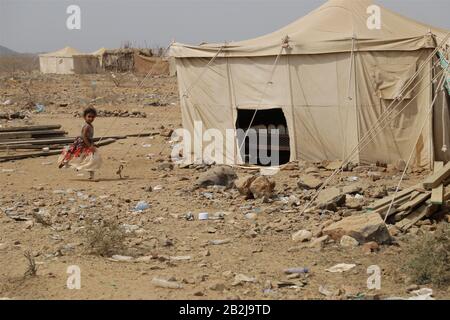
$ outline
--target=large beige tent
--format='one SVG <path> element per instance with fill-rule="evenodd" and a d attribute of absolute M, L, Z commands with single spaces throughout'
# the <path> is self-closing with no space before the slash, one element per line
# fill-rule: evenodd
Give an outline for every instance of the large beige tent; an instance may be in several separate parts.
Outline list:
<path fill-rule="evenodd" d="M 449 159 L 450 154 L 441 150 L 443 145 L 450 140 L 447 96 L 440 90 L 431 117 L 429 111 L 433 101 L 436 83 L 432 84 L 432 78 L 443 70 L 437 59 L 438 53 L 445 54 L 449 44 L 447 32 L 409 19 L 380 7 L 380 28 L 371 26 L 372 0 L 331 0 L 304 17 L 273 33 L 246 41 L 218 44 L 186 45 L 175 42 L 171 47 L 171 56 L 175 57 L 181 102 L 183 125 L 193 136 L 203 134 L 194 128 L 195 122 L 201 122 L 204 130 L 214 128 L 225 134 L 226 129 L 247 129 L 248 125 L 286 124 L 289 141 L 290 160 L 341 160 L 351 156 L 353 162 L 370 163 L 378 162 L 392 163 L 400 159 L 407 160 L 412 154 L 412 165 L 430 166 L 435 159 Z M 223 154 L 217 154 L 216 161 L 236 164 L 244 161 L 237 142 L 235 148 L 223 148 Z M 389 108 L 396 108 L 398 115 L 382 120 Z M 378 126 L 380 130 L 369 136 L 368 132 Z"/>
<path fill-rule="evenodd" d="M 86 74 L 97 73 L 99 70 L 99 61 L 96 56 L 88 54 L 84 54 L 73 48 L 69 47 L 66 47 L 58 51 L 39 55 L 40 65 L 40 69 L 42 73 L 67 74 Z"/>

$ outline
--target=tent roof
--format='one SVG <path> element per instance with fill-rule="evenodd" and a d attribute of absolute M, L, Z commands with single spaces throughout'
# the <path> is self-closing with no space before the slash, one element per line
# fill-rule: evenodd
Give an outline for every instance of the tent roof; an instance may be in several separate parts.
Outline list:
<path fill-rule="evenodd" d="M 82 55 L 82 53 L 75 49 L 71 47 L 68 46 L 64 48 L 54 52 L 43 54 L 39 55 L 41 56 L 48 57 L 71 57 L 75 55 Z"/>
<path fill-rule="evenodd" d="M 107 49 L 103 47 L 91 53 L 93 55 L 99 56 L 103 55 L 106 51 Z"/>
<path fill-rule="evenodd" d="M 432 34 L 436 37 L 436 41 L 441 42 L 447 34 L 447 31 L 433 27 L 399 15 L 381 6 L 381 29 L 370 30 L 367 25 L 367 21 L 370 15 L 367 11 L 369 6 L 376 4 L 371 0 L 330 0 L 322 6 L 278 31 L 256 38 L 244 41 L 232 42 L 225 44 L 205 44 L 196 46 L 174 43 L 171 48 L 171 55 L 177 57 L 213 57 L 222 46 L 223 48 L 220 56 L 239 56 L 243 57 L 277 55 L 280 51 L 283 40 L 288 36 L 289 42 L 288 54 L 315 54 L 339 52 L 348 52 L 352 50 L 353 37 L 355 37 L 355 50 L 362 51 L 398 50 L 409 51 L 435 47 L 436 43 L 433 39 Z"/>

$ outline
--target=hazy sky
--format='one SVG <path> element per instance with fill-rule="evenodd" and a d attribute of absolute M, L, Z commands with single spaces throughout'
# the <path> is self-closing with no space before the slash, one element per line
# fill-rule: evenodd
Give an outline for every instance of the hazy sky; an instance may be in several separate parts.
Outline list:
<path fill-rule="evenodd" d="M 150 47 L 167 45 L 173 39 L 179 42 L 198 44 L 203 41 L 218 42 L 248 39 L 271 32 L 293 21 L 326 2 L 326 0 L 110 0 L 0 0 L 0 44 L 20 52 L 37 52 L 52 51 L 69 45 L 86 52 L 93 51 L 101 47 L 113 48 L 118 47 L 125 41 L 131 41 L 134 45 Z M 377 0 L 378 3 L 409 17 L 450 30 L 450 0 Z M 67 15 L 66 10 L 71 3 L 81 7 L 81 30 L 68 30 L 66 26 Z"/>

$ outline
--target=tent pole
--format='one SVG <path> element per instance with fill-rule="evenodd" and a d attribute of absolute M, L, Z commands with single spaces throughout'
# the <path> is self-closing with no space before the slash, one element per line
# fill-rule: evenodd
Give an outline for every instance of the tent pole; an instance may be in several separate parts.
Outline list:
<path fill-rule="evenodd" d="M 233 96 L 231 81 L 230 67 L 229 62 L 229 57 L 226 57 L 227 80 L 228 88 L 229 101 L 231 114 L 232 122 L 232 126 L 234 129 L 233 150 L 233 159 L 234 165 L 238 164 L 237 161 L 237 146 L 236 123 L 237 120 L 235 116 L 236 106 Z"/>
<path fill-rule="evenodd" d="M 360 133 L 360 116 L 359 118 L 360 109 L 358 106 L 359 101 L 358 96 L 358 89 L 357 74 L 356 70 L 357 68 L 356 61 L 357 63 L 356 57 L 358 53 L 356 49 L 357 49 L 357 39 L 355 34 L 354 39 L 354 44 L 353 51 L 354 49 L 353 58 L 353 63 L 354 91 L 354 106 L 356 118 L 356 139 L 357 143 L 359 143 Z M 361 158 L 360 160 L 361 154 L 361 150 L 358 146 L 357 154 L 355 158 L 359 165 Z M 351 158 L 350 161 L 352 160 Z"/>
<path fill-rule="evenodd" d="M 289 84 L 290 102 L 291 106 L 292 126 L 292 130 L 288 130 L 290 140 L 292 136 L 294 142 L 290 144 L 294 147 L 294 150 L 291 151 L 290 156 L 291 159 L 295 159 L 298 160 L 297 157 L 297 139 L 295 122 L 295 114 L 294 101 L 293 94 L 292 77 L 290 65 L 290 57 L 288 53 L 286 56 L 287 71 Z"/>

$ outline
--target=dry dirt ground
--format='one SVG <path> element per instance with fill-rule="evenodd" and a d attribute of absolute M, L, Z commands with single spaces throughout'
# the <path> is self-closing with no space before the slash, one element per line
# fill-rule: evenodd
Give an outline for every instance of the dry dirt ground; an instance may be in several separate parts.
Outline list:
<path fill-rule="evenodd" d="M 329 242 L 322 248 L 311 248 L 306 244 L 294 242 L 290 236 L 299 229 L 310 229 L 318 236 L 321 226 L 340 219 L 351 211 L 299 213 L 307 198 L 304 191 L 297 188 L 297 181 L 304 164 L 291 170 L 284 170 L 272 177 L 276 184 L 274 199 L 268 203 L 257 200 L 246 200 L 234 189 L 209 188 L 191 191 L 192 185 L 205 167 L 162 169 L 170 154 L 169 138 L 160 136 L 161 126 L 177 128 L 182 124 L 175 78 L 151 77 L 138 89 L 139 79 L 129 74 L 117 88 L 108 75 L 82 76 L 48 76 L 33 73 L 19 75 L 14 79 L 4 73 L 1 77 L 0 102 L 10 99 L 11 105 L 0 105 L 0 111 L 27 110 L 28 119 L 0 122 L 4 126 L 27 124 L 61 124 L 71 137 L 78 135 L 83 121 L 72 114 L 91 103 L 99 109 L 138 111 L 147 113 L 147 118 L 119 117 L 98 117 L 95 122 L 96 136 L 102 136 L 111 127 L 108 136 L 136 133 L 142 130 L 156 132 L 154 137 L 128 138 L 100 148 L 105 162 L 97 176 L 98 182 L 87 181 L 87 176 L 68 169 L 59 170 L 55 164 L 57 156 L 0 163 L 0 180 L 2 184 L 0 199 L 0 298 L 25 299 L 356 299 L 397 296 L 410 297 L 406 290 L 411 284 L 403 267 L 408 243 L 422 232 L 421 228 L 396 237 L 397 245 L 381 246 L 378 252 L 366 254 L 361 247 L 345 248 L 334 242 Z M 125 241 L 125 250 L 116 253 L 133 257 L 139 261 L 114 261 L 91 252 L 84 234 L 88 224 L 111 218 L 132 231 Z M 374 182 L 364 173 L 345 172 L 336 183 L 351 184 L 347 178 L 354 175 L 364 187 L 366 204 L 371 200 L 369 193 L 385 185 L 391 189 L 398 181 L 399 173 L 385 172 L 380 180 Z M 367 267 L 377 265 L 382 269 L 381 290 L 368 290 L 367 285 Z M 81 271 L 81 290 L 67 289 L 67 267 L 78 265 Z M 151 283 L 154 277 L 175 280 L 183 286 L 178 289 L 160 288 Z M 199 212 L 222 213 L 223 219 L 203 221 L 185 219 L 190 211 L 196 219 Z M 28 267 L 24 252 L 30 250 L 38 267 L 36 276 L 23 276 Z M 290 280 L 282 270 L 293 267 L 307 267 L 310 273 Z M 338 263 L 351 263 L 357 266 L 346 273 L 332 273 L 325 270 Z M 411 185 L 420 179 L 425 172 L 409 174 L 404 185 Z M 140 213 L 132 210 L 140 200 L 148 201 L 150 208 Z M 450 298 L 450 291 L 433 287 L 435 298 Z M 127 161 L 121 180 L 115 173 L 122 157 Z M 45 225 L 32 217 L 40 210 L 49 220 Z M 45 112 L 36 113 L 29 101 L 43 103 Z M 4 212 L 26 216 L 30 221 L 15 221 Z M 326 295 L 319 292 L 319 286 L 325 286 L 334 294 Z M 318 176 L 327 177 L 331 172 L 319 167 Z M 235 168 L 239 176 L 253 172 L 248 169 Z M 224 244 L 212 245 L 209 240 L 230 240 Z M 236 281 L 236 275 L 245 275 L 249 281 Z M 166 106 L 153 106 L 156 99 Z M 299 201 L 288 200 L 291 195 Z"/>

